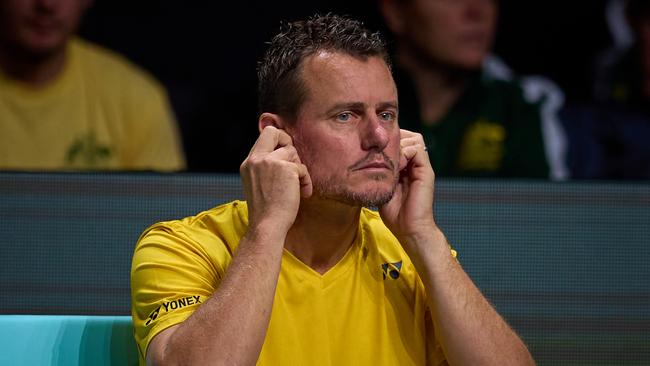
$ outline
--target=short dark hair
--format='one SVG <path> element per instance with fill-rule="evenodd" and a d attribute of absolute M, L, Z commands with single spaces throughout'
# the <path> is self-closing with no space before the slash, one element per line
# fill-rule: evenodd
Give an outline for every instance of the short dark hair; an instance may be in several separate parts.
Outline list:
<path fill-rule="evenodd" d="M 366 29 L 361 22 L 347 17 L 330 14 L 313 16 L 306 20 L 282 24 L 280 32 L 273 37 L 266 52 L 258 65 L 258 105 L 260 113 L 267 112 L 274 113 L 293 120 L 297 117 L 297 112 L 305 97 L 306 92 L 304 84 L 300 77 L 300 65 L 304 59 L 321 51 L 330 51 L 339 52 L 364 60 L 370 57 L 381 57 L 390 69 L 390 62 L 385 42 L 379 32 L 373 33 Z"/>

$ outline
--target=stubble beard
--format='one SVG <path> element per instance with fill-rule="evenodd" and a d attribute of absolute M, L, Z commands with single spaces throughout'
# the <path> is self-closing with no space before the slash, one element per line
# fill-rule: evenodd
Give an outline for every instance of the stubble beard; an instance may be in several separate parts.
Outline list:
<path fill-rule="evenodd" d="M 315 179 L 312 183 L 314 192 L 316 196 L 354 206 L 360 206 L 378 208 L 389 202 L 392 198 L 395 192 L 399 177 L 394 172 L 392 177 L 387 177 L 383 174 L 377 174 L 370 177 L 373 181 L 378 182 L 388 179 L 393 179 L 390 188 L 380 187 L 374 187 L 357 191 L 351 189 L 343 183 L 339 177 L 330 176 L 324 179 Z"/>
<path fill-rule="evenodd" d="M 347 172 L 347 177 L 336 174 L 320 174 L 316 171 L 311 170 L 318 158 L 316 154 L 307 146 L 301 143 L 302 139 L 297 134 L 293 136 L 294 145 L 298 151 L 303 163 L 307 166 L 310 171 L 313 191 L 313 197 L 338 202 L 352 206 L 359 206 L 375 208 L 379 208 L 390 201 L 395 193 L 399 179 L 399 175 L 396 164 L 382 152 L 369 152 L 367 156 L 348 167 Z M 377 154 L 381 154 L 386 164 L 389 168 L 386 173 L 376 173 L 369 176 L 371 183 L 362 185 L 359 191 L 351 189 L 348 182 L 350 178 L 350 174 L 354 174 L 355 168 L 362 166 L 364 162 L 368 161 Z M 389 188 L 384 181 L 391 180 Z"/>

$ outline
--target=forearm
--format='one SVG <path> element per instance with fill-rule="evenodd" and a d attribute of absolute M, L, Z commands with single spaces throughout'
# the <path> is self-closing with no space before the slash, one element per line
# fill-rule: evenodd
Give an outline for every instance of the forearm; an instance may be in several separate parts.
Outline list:
<path fill-rule="evenodd" d="M 283 235 L 270 235 L 258 232 L 249 232 L 242 240 L 221 284 L 208 301 L 200 307 L 185 321 L 178 326 L 168 340 L 162 353 L 164 364 L 190 364 L 203 365 L 207 364 L 254 365 L 257 360 L 263 344 L 269 321 L 280 268 L 284 239 Z"/>
<path fill-rule="evenodd" d="M 409 238 L 418 241 L 417 245 L 409 245 L 413 249 L 410 254 L 424 283 L 437 337 L 443 348 L 450 364 L 457 365 L 529 365 L 534 363 L 525 345 L 483 296 L 452 255 L 442 231 L 435 230 L 424 238 Z"/>

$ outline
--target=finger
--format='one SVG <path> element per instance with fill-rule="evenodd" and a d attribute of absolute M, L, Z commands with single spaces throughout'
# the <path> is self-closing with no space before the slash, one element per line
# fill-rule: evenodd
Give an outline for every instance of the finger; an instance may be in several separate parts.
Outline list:
<path fill-rule="evenodd" d="M 294 146 L 283 146 L 267 154 L 267 156 L 271 158 L 276 159 L 292 162 L 297 164 L 301 164 L 299 156 Z"/>
<path fill-rule="evenodd" d="M 424 142 L 424 140 L 421 134 L 402 129 L 401 131 L 400 129 L 400 144 L 402 147 L 407 146 L 419 144 L 419 145 L 426 146 Z"/>
<path fill-rule="evenodd" d="M 425 149 L 424 145 L 420 142 L 415 142 L 415 143 L 402 147 L 401 152 L 402 156 L 400 160 L 400 165 L 404 165 L 405 168 L 407 165 L 418 166 L 425 166 L 430 165 L 428 153 Z M 404 161 L 401 160 L 404 159 Z"/>
<path fill-rule="evenodd" d="M 293 144 L 291 136 L 284 131 L 272 126 L 266 126 L 262 131 L 259 137 L 252 148 L 250 153 L 257 152 L 271 152 L 275 150 L 279 147 L 292 146 Z"/>
<path fill-rule="evenodd" d="M 400 145 L 401 148 L 403 148 L 411 146 L 421 147 L 423 149 L 425 148 L 425 144 L 421 141 L 418 139 L 414 138 L 411 138 L 407 139 L 401 140 Z"/>
<path fill-rule="evenodd" d="M 301 197 L 307 198 L 311 196 L 313 191 L 312 181 L 306 166 L 303 164 L 297 164 L 300 183 L 300 189 Z"/>
<path fill-rule="evenodd" d="M 428 160 L 428 155 L 426 152 L 426 146 L 423 138 L 421 134 L 402 129 L 400 132 L 400 146 L 402 151 L 402 155 L 406 160 L 407 162 L 411 160 L 415 157 L 417 153 L 421 151 Z M 402 161 L 399 162 L 402 164 Z"/>
<path fill-rule="evenodd" d="M 404 129 L 400 129 L 400 137 L 401 139 L 415 136 L 420 134 Z"/>
<path fill-rule="evenodd" d="M 411 150 L 416 149 L 414 150 L 419 150 L 425 152 L 427 151 L 425 145 L 420 142 L 412 142 L 414 143 L 406 144 L 405 144 L 401 146 L 401 150 L 405 150 L 406 149 Z"/>
<path fill-rule="evenodd" d="M 402 148 L 402 154 L 406 159 L 408 161 L 412 160 L 419 151 L 424 151 L 422 147 L 418 145 L 410 145 Z"/>

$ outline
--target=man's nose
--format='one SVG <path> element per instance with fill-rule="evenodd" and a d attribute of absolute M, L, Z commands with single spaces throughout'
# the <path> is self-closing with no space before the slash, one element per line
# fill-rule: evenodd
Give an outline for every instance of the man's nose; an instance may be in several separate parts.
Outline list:
<path fill-rule="evenodd" d="M 53 12 L 55 8 L 59 5 L 60 1 L 58 0 L 36 0 L 34 3 L 35 8 L 40 12 L 45 13 L 49 13 Z"/>
<path fill-rule="evenodd" d="M 363 150 L 370 150 L 374 149 L 380 151 L 384 150 L 389 140 L 387 126 L 380 121 L 378 116 L 372 115 L 365 119 L 361 126 L 359 133 Z"/>

